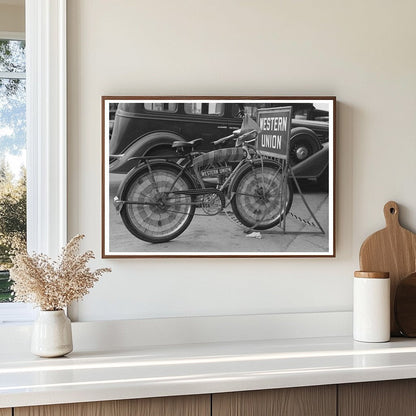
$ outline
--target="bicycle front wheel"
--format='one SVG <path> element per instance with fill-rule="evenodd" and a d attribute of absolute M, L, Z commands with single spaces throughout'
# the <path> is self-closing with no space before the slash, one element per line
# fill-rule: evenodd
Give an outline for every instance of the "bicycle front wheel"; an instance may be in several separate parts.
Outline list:
<path fill-rule="evenodd" d="M 266 160 L 253 164 L 247 164 L 238 174 L 232 187 L 232 209 L 238 220 L 245 226 L 258 230 L 263 230 L 271 228 L 281 223 L 285 214 L 289 211 L 293 200 L 293 190 L 290 181 L 283 181 L 282 169 L 281 164 L 273 161 Z"/>
<path fill-rule="evenodd" d="M 194 188 L 191 180 L 185 172 L 179 175 L 180 169 L 169 165 L 157 164 L 155 165 L 145 166 L 132 175 L 125 187 L 120 199 L 125 201 L 120 213 L 122 220 L 129 231 L 139 239 L 152 243 L 160 243 L 169 241 L 181 235 L 189 225 L 194 215 L 195 209 L 192 196 L 185 193 Z"/>

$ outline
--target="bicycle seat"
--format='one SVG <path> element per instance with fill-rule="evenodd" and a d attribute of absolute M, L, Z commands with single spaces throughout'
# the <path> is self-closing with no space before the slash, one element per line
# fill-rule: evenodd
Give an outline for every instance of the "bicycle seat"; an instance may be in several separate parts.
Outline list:
<path fill-rule="evenodd" d="M 188 142 L 186 141 L 177 141 L 173 142 L 172 147 L 173 148 L 193 149 L 194 148 L 201 144 L 203 141 L 202 137 Z"/>

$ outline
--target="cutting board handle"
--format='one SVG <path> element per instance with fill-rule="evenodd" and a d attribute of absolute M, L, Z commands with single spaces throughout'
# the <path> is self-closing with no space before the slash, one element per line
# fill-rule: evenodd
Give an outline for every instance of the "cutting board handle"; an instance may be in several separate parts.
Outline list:
<path fill-rule="evenodd" d="M 399 219 L 399 208 L 398 204 L 394 201 L 390 201 L 385 204 L 384 209 L 384 214 L 386 222 L 386 226 L 389 227 L 396 227 L 400 226 Z"/>

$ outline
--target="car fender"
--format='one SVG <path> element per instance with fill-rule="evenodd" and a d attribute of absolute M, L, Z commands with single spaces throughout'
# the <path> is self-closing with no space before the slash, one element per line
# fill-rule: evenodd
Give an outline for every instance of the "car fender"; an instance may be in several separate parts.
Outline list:
<path fill-rule="evenodd" d="M 297 178 L 319 178 L 328 167 L 329 161 L 329 146 L 326 142 L 320 150 L 313 154 L 303 161 L 292 167 L 292 174 Z"/>
<path fill-rule="evenodd" d="M 138 138 L 115 160 L 110 165 L 110 173 L 125 173 L 130 171 L 138 162 L 130 159 L 134 157 L 148 155 L 158 149 L 170 149 L 173 142 L 180 140 L 185 140 L 183 137 L 175 133 L 164 131 L 159 131 L 157 132 L 153 132 Z M 172 153 L 174 154 L 173 148 Z"/>
<path fill-rule="evenodd" d="M 311 140 L 313 140 L 320 148 L 320 143 L 319 139 L 317 135 L 314 131 L 309 128 L 305 127 L 295 127 L 291 129 L 290 138 L 290 140 L 292 140 L 298 136 L 300 135 L 304 135 L 309 136 Z"/>

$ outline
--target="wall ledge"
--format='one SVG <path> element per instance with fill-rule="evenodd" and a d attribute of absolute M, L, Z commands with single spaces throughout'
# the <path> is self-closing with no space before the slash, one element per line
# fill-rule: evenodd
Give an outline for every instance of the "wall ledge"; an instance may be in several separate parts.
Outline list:
<path fill-rule="evenodd" d="M 249 315 L 211 316 L 109 321 L 79 322 L 73 323 L 73 330 L 74 350 L 93 350 L 106 348 L 111 349 L 126 349 L 140 346 L 185 344 L 221 342 L 250 341 L 276 339 L 351 336 L 352 332 L 352 311 L 347 311 L 329 312 Z M 21 351 L 30 351 L 31 325 L 6 325 L 0 327 L 0 339 L 4 340 L 0 349 L 0 354 Z"/>

